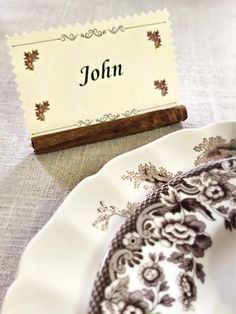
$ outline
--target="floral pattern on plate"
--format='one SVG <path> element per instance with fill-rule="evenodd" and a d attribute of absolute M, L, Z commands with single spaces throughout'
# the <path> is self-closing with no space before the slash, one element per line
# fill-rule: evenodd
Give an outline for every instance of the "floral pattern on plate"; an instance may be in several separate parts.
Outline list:
<path fill-rule="evenodd" d="M 139 164 L 137 171 L 131 170 L 127 170 L 125 174 L 121 178 L 125 181 L 132 182 L 135 189 L 142 187 L 148 192 L 147 196 L 175 177 L 182 174 L 182 172 L 172 173 L 163 167 L 157 167 L 150 162 L 149 163 Z M 236 156 L 236 139 L 232 139 L 228 141 L 220 136 L 205 138 L 203 138 L 201 142 L 192 149 L 199 154 L 198 155 L 193 163 L 197 166 L 208 161 L 221 159 Z M 141 203 L 133 203 L 128 200 L 126 208 L 117 208 L 117 206 L 111 205 L 106 205 L 105 201 L 101 200 L 100 205 L 97 209 L 98 215 L 93 224 L 93 226 L 98 228 L 103 231 L 108 229 L 110 219 L 114 216 L 120 216 L 125 218 L 131 215 L 140 204 Z"/>
<path fill-rule="evenodd" d="M 184 175 L 180 175 L 154 192 L 126 221 L 114 239 L 95 283 L 90 304 L 90 314 L 106 313 L 113 314 L 131 314 L 161 313 L 165 307 L 172 307 L 180 301 L 184 310 L 194 310 L 194 304 L 197 300 L 199 289 L 207 277 L 204 271 L 203 258 L 213 244 L 213 240 L 208 231 L 209 225 L 221 220 L 226 230 L 231 231 L 236 228 L 235 218 L 236 214 L 235 204 L 236 196 L 236 158 L 234 157 L 200 167 Z M 175 280 L 169 280 L 169 273 L 175 274 Z"/>

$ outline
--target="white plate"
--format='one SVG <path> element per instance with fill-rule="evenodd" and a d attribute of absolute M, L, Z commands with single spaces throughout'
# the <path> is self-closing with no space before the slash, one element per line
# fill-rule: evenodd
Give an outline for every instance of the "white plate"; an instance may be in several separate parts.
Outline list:
<path fill-rule="evenodd" d="M 92 287 L 99 265 L 105 253 L 110 241 L 114 236 L 120 225 L 133 209 L 135 203 L 142 201 L 153 188 L 153 184 L 145 181 L 155 180 L 165 173 L 164 169 L 171 173 L 168 178 L 180 171 L 185 171 L 200 163 L 213 159 L 219 159 L 236 154 L 236 122 L 222 122 L 199 129 L 189 129 L 181 130 L 166 136 L 140 148 L 117 157 L 110 161 L 95 175 L 85 179 L 72 191 L 54 215 L 41 231 L 30 242 L 21 259 L 17 277 L 7 293 L 2 310 L 2 314 L 85 314 L 88 309 L 88 304 Z"/>
<path fill-rule="evenodd" d="M 132 215 L 128 217 L 111 242 L 106 257 L 95 282 L 91 298 L 89 314 L 155 314 L 160 313 L 177 314 L 183 314 L 187 311 L 192 311 L 197 314 L 205 313 L 226 314 L 234 314 L 236 307 L 236 266 L 236 156 L 208 163 L 191 171 L 177 177 L 153 192 Z M 210 290 L 211 296 L 206 298 Z"/>

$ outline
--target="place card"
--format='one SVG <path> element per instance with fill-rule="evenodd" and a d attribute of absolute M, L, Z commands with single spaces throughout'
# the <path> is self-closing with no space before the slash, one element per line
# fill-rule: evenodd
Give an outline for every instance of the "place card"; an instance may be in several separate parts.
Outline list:
<path fill-rule="evenodd" d="M 78 23 L 74 25 L 20 35 L 6 36 L 11 55 L 21 100 L 29 132 L 35 151 L 40 153 L 135 133 L 183 120 L 187 117 L 186 109 L 180 102 L 178 80 L 172 41 L 172 36 L 168 12 L 163 10 L 137 16 L 114 19 L 82 25 Z"/>

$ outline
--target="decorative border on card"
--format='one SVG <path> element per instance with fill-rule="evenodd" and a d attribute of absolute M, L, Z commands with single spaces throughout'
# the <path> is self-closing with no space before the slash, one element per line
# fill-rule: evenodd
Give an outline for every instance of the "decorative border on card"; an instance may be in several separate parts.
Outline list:
<path fill-rule="evenodd" d="M 128 110 L 123 113 L 119 114 L 115 114 L 109 113 L 105 114 L 100 118 L 95 119 L 97 120 L 91 119 L 86 119 L 85 121 L 81 120 L 78 121 L 77 124 L 78 127 L 86 126 L 96 123 L 100 123 L 109 121 L 113 121 L 124 117 L 129 117 L 129 116 L 137 114 L 137 113 L 142 110 L 138 110 L 135 108 L 129 111 L 130 110 Z"/>
<path fill-rule="evenodd" d="M 94 36 L 96 37 L 100 37 L 109 33 L 114 35 L 118 33 L 119 32 L 123 32 L 127 30 L 136 28 L 145 27 L 161 24 L 164 24 L 168 21 L 162 21 L 160 22 L 152 23 L 148 24 L 144 24 L 132 26 L 124 27 L 126 26 L 121 25 L 107 29 L 102 30 L 98 30 L 97 28 L 90 29 L 85 33 L 78 34 L 70 33 L 69 35 L 65 34 L 63 34 L 59 37 L 45 40 L 35 41 L 37 42 L 21 43 L 13 45 L 12 46 L 13 48 L 21 46 L 50 42 L 55 41 L 59 41 L 65 42 L 66 40 L 73 41 L 77 39 L 78 38 L 89 39 Z"/>
<path fill-rule="evenodd" d="M 126 111 L 122 113 L 115 114 L 111 113 L 107 113 L 103 115 L 103 116 L 99 118 L 93 119 L 78 120 L 76 124 L 66 126 L 59 128 L 47 130 L 40 132 L 31 133 L 33 137 L 34 136 L 42 134 L 48 134 L 48 132 L 63 131 L 61 130 L 72 128 L 79 128 L 96 124 L 112 121 L 137 115 L 138 114 L 145 113 L 146 111 L 150 111 L 158 110 L 164 107 L 172 105 L 177 105 L 177 102 L 171 102 L 160 106 L 156 106 L 139 110 L 135 108 Z"/>

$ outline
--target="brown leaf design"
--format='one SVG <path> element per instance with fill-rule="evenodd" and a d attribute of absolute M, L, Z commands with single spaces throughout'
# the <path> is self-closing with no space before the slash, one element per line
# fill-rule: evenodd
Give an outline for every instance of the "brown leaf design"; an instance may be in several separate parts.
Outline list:
<path fill-rule="evenodd" d="M 165 260 L 165 256 L 162 251 L 161 253 L 160 251 L 159 257 L 159 261 L 161 261 Z"/>
<path fill-rule="evenodd" d="M 144 288 L 145 289 L 142 289 L 144 293 L 145 298 L 152 302 L 154 302 L 155 298 L 154 292 L 152 290 Z"/>
<path fill-rule="evenodd" d="M 149 253 L 150 260 L 151 259 L 154 263 L 156 260 L 156 254 L 154 253 Z"/>
<path fill-rule="evenodd" d="M 167 95 L 168 93 L 168 87 L 165 79 L 161 80 L 158 80 L 154 81 L 154 83 L 155 89 L 159 89 L 161 92 L 161 94 L 163 97 Z"/>
<path fill-rule="evenodd" d="M 161 284 L 159 289 L 161 290 L 159 291 L 165 291 L 169 289 L 169 286 L 167 285 L 167 281 L 163 281 Z"/>
<path fill-rule="evenodd" d="M 229 212 L 229 208 L 222 206 L 221 206 L 217 208 L 217 211 L 224 215 L 225 215 Z"/>
<path fill-rule="evenodd" d="M 128 277 L 124 277 L 126 278 L 117 279 L 108 286 L 105 291 L 105 298 L 111 301 L 113 300 L 114 302 L 117 298 L 119 300 L 123 294 L 124 295 L 127 292 L 129 279 Z"/>
<path fill-rule="evenodd" d="M 24 61 L 26 69 L 29 69 L 27 70 L 33 71 L 34 69 L 34 62 L 39 59 L 39 54 L 38 50 L 33 50 L 30 52 L 24 52 Z"/>
<path fill-rule="evenodd" d="M 193 269 L 193 264 L 194 266 L 193 259 L 191 258 L 185 258 L 181 264 L 178 266 L 186 271 L 186 272 L 194 270 Z"/>
<path fill-rule="evenodd" d="M 210 210 L 209 210 L 197 200 L 194 198 L 185 198 L 185 199 L 181 201 L 181 204 L 187 211 L 192 212 L 198 211 L 202 213 L 204 215 L 212 220 L 216 220 L 215 219 L 212 214 Z"/>
<path fill-rule="evenodd" d="M 204 283 L 205 279 L 205 274 L 203 270 L 203 265 L 199 263 L 197 263 L 196 266 L 196 275 L 199 280 L 203 283 Z"/>
<path fill-rule="evenodd" d="M 51 109 L 49 107 L 50 105 L 48 101 L 44 101 L 43 103 L 35 104 L 35 108 L 37 120 L 44 121 L 45 121 L 45 112 Z"/>
<path fill-rule="evenodd" d="M 175 189 L 170 186 L 168 188 L 168 194 L 166 195 L 162 193 L 160 193 L 161 198 L 161 202 L 165 205 L 170 208 L 176 207 L 176 205 L 180 202 L 180 198 L 178 193 Z"/>
<path fill-rule="evenodd" d="M 184 258 L 184 254 L 182 253 L 177 252 L 173 252 L 167 260 L 170 262 L 172 262 L 176 264 L 183 262 Z"/>
<path fill-rule="evenodd" d="M 233 229 L 236 229 L 236 209 L 233 209 L 229 214 L 229 218 L 231 226 Z"/>
<path fill-rule="evenodd" d="M 116 313 L 115 304 L 110 302 L 110 301 L 105 300 L 102 305 L 102 310 L 105 312 L 107 312 L 111 314 L 115 314 Z"/>
<path fill-rule="evenodd" d="M 161 39 L 159 31 L 158 30 L 156 31 L 148 31 L 147 34 L 148 40 L 153 41 L 156 49 L 160 47 L 161 47 Z"/>
<path fill-rule="evenodd" d="M 167 307 L 171 307 L 173 302 L 176 300 L 168 295 L 170 294 L 167 294 L 165 295 L 161 298 L 160 303 L 161 304 Z"/>

